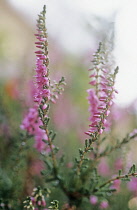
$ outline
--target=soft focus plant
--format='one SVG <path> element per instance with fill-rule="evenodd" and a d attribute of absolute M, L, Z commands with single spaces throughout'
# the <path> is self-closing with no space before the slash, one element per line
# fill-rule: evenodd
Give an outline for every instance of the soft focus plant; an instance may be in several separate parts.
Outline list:
<path fill-rule="evenodd" d="M 132 180 L 128 185 L 128 188 L 135 193 L 137 172 L 135 164 L 131 165 L 126 173 L 120 159 L 115 159 L 114 167 L 116 170 L 111 171 L 108 164 L 105 160 L 114 151 L 119 149 L 137 136 L 137 128 L 120 140 L 118 135 L 115 138 L 112 127 L 114 119 L 112 110 L 114 105 L 114 99 L 117 92 L 115 88 L 115 82 L 118 71 L 118 66 L 114 69 L 110 59 L 111 52 L 104 43 L 99 43 L 99 47 L 93 56 L 92 66 L 89 70 L 90 74 L 90 87 L 87 91 L 88 95 L 89 111 L 90 115 L 89 120 L 89 128 L 85 133 L 84 145 L 80 148 L 75 156 L 70 158 L 69 163 L 65 158 L 65 152 L 60 151 L 57 146 L 56 133 L 51 129 L 50 108 L 56 101 L 64 89 L 65 81 L 63 76 L 58 82 L 50 79 L 47 32 L 45 23 L 46 7 L 44 6 L 43 10 L 38 17 L 37 24 L 37 32 L 35 35 L 37 39 L 35 43 L 38 49 L 36 52 L 36 64 L 34 80 L 33 95 L 34 104 L 25 115 L 20 127 L 23 131 L 20 137 L 21 142 L 18 143 L 18 136 L 16 137 L 14 145 L 13 155 L 11 155 L 10 160 L 7 165 L 12 164 L 10 169 L 6 174 L 6 167 L 2 167 L 0 174 L 0 209 L 28 209 L 33 210 L 60 209 L 64 210 L 89 209 L 118 209 L 119 207 L 115 207 L 116 203 L 114 199 L 120 193 L 122 180 L 126 182 Z M 35 155 L 35 161 L 33 158 Z"/>

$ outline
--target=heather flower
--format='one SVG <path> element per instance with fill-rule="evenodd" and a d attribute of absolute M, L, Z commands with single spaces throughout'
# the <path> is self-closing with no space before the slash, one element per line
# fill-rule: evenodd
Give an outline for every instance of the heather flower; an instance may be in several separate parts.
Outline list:
<path fill-rule="evenodd" d="M 38 107 L 41 106 L 44 111 L 47 107 L 47 103 L 50 99 L 50 91 L 49 86 L 50 88 L 50 83 L 48 65 L 49 63 L 47 46 L 48 44 L 47 40 L 47 36 L 45 24 L 45 6 L 43 11 L 39 16 L 39 17 L 37 21 L 37 34 L 35 34 L 35 35 L 39 42 L 35 42 L 36 46 L 39 50 L 36 51 L 36 65 L 35 72 L 36 70 L 35 80 L 35 84 L 33 92 L 34 94 L 34 100 L 35 104 L 33 108 L 30 108 L 21 125 L 21 129 L 26 130 L 29 135 L 33 135 L 35 139 L 35 143 L 34 146 L 38 151 L 42 151 L 44 150 L 49 153 L 49 147 L 41 140 L 48 140 L 48 138 L 46 132 L 40 128 L 43 124 L 40 117 L 38 113 Z"/>
<path fill-rule="evenodd" d="M 89 106 L 90 118 L 89 120 L 92 122 L 94 118 L 93 119 L 93 114 L 97 112 L 97 108 L 99 103 L 98 97 L 96 95 L 94 90 L 92 89 L 88 89 L 87 91 L 89 95 L 87 99 L 88 99 Z"/>
<path fill-rule="evenodd" d="M 92 195 L 91 197 L 90 195 L 90 202 L 92 205 L 96 205 L 98 201 L 98 198 L 97 197 Z"/>
<path fill-rule="evenodd" d="M 114 93 L 117 92 L 114 87 L 115 79 L 116 74 L 118 70 L 118 68 L 116 68 L 114 74 L 110 74 L 107 68 L 105 70 L 104 65 L 104 58 L 102 54 L 102 45 L 100 44 L 99 48 L 95 54 L 94 53 L 93 67 L 94 68 L 90 69 L 91 73 L 90 78 L 91 78 L 91 82 L 90 83 L 93 87 L 93 88 L 88 90 L 89 95 L 88 99 L 90 106 L 89 110 L 91 115 L 90 118 L 91 124 L 88 126 L 90 127 L 87 133 L 86 131 L 85 134 L 90 135 L 88 136 L 102 134 L 103 131 L 106 127 L 108 130 L 109 125 L 106 119 L 110 113 L 110 107 L 111 107 L 113 103 Z"/>
<path fill-rule="evenodd" d="M 35 104 L 33 108 L 29 109 L 28 113 L 25 117 L 20 127 L 25 130 L 26 130 L 28 134 L 33 135 L 35 139 L 35 144 L 34 146 L 38 149 L 36 150 L 44 152 L 49 152 L 51 149 L 51 145 L 49 148 L 48 144 L 46 144 L 41 140 L 49 140 L 48 137 L 48 132 L 46 128 L 48 120 L 49 120 L 47 114 L 49 107 L 49 103 L 50 101 L 54 103 L 55 103 L 58 96 L 64 90 L 63 86 L 65 85 L 65 81 L 63 76 L 61 79 L 58 83 L 54 80 L 52 86 L 51 84 L 49 76 L 49 71 L 48 67 L 49 63 L 48 52 L 47 45 L 48 47 L 47 35 L 45 23 L 45 16 L 46 10 L 44 5 L 43 11 L 40 14 L 37 21 L 37 32 L 35 35 L 37 39 L 35 43 L 38 50 L 35 51 L 36 57 L 36 66 L 35 71 L 36 73 L 34 77 L 35 79 L 34 84 L 35 84 L 32 91 Z M 52 147 L 54 147 L 53 144 Z M 44 130 L 43 128 L 44 125 Z"/>
<path fill-rule="evenodd" d="M 101 208 L 99 209 L 106 209 L 110 206 L 109 205 L 107 200 L 105 200 L 101 202 L 99 207 Z"/>
<path fill-rule="evenodd" d="M 35 42 L 37 48 L 41 50 L 39 50 L 35 51 L 36 55 L 36 67 L 35 69 L 36 73 L 35 78 L 36 88 L 37 88 L 35 93 L 34 96 L 34 101 L 40 104 L 43 98 L 44 98 L 47 100 L 51 99 L 50 98 L 50 92 L 49 88 L 50 84 L 49 74 L 48 65 L 49 63 L 47 46 L 48 44 L 47 40 L 47 36 L 45 24 L 45 9 L 39 16 L 39 17 L 37 21 L 37 29 L 38 33 L 36 34 L 35 35 L 38 40 L 38 42 Z"/>
<path fill-rule="evenodd" d="M 34 188 L 33 191 L 32 196 L 30 198 L 32 203 L 36 210 L 38 206 L 38 210 L 39 208 L 39 207 L 43 209 L 46 205 L 46 202 L 44 197 L 43 194 L 42 190 L 39 188 Z"/>
<path fill-rule="evenodd" d="M 39 151 L 45 150 L 45 148 L 48 153 L 49 149 L 45 147 L 47 146 L 45 144 L 42 140 L 42 139 L 46 140 L 48 139 L 46 134 L 44 130 L 40 129 L 39 125 L 40 126 L 42 126 L 42 123 L 38 114 L 37 108 L 30 108 L 28 113 L 27 114 L 24 118 L 20 127 L 22 129 L 27 131 L 29 135 L 33 135 L 35 139 L 35 142 L 34 147 Z"/>

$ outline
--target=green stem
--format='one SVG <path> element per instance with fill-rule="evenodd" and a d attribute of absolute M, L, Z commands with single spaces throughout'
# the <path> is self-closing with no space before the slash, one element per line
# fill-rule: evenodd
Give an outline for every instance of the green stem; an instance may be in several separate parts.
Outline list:
<path fill-rule="evenodd" d="M 125 178 L 137 176 L 137 173 L 129 173 L 131 174 L 117 176 L 111 179 L 110 179 L 99 186 L 97 190 L 96 188 L 94 191 L 95 192 L 99 191 L 100 188 L 102 188 L 108 184 L 115 181 L 115 180 L 119 180 L 123 178 Z"/>

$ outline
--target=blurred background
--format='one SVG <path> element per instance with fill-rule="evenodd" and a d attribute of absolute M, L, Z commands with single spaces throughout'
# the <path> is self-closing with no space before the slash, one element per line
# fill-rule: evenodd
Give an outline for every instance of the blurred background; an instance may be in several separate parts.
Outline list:
<path fill-rule="evenodd" d="M 52 63 L 58 61 L 57 54 L 66 54 L 73 57 L 73 59 L 77 59 L 79 63 L 86 63 L 85 70 L 89 68 L 92 53 L 96 50 L 98 43 L 104 39 L 110 39 L 113 43 L 113 47 L 116 64 L 120 67 L 119 74 L 117 78 L 117 88 L 119 92 L 117 99 L 117 103 L 123 106 L 128 104 L 136 98 L 137 92 L 137 84 L 136 80 L 137 76 L 137 61 L 136 57 L 137 53 L 137 32 L 136 27 L 137 23 L 137 19 L 136 15 L 137 11 L 137 4 L 136 0 L 129 1 L 129 0 L 83 0 L 79 1 L 67 0 L 66 1 L 60 0 L 59 1 L 53 0 L 26 0 L 22 1 L 14 0 L 1 0 L 0 7 L 1 11 L 0 15 L 1 33 L 1 56 L 6 57 L 7 62 L 1 62 L 1 67 L 6 64 L 6 71 L 1 71 L 1 77 L 13 77 L 23 73 L 21 62 L 25 63 L 26 67 L 28 65 L 32 66 L 34 57 L 33 52 L 34 44 L 34 39 L 33 35 L 35 28 L 35 22 L 37 15 L 45 3 L 47 6 L 47 26 L 49 35 L 49 39 L 52 39 L 49 50 L 54 56 Z M 64 69 L 65 72 L 68 71 Z"/>

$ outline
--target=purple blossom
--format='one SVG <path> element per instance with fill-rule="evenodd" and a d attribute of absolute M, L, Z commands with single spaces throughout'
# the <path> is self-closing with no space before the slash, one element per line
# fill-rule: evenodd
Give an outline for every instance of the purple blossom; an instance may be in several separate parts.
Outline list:
<path fill-rule="evenodd" d="M 48 73 L 48 65 L 49 59 L 48 61 L 47 41 L 47 36 L 45 28 L 45 24 L 44 11 L 41 16 L 40 14 L 39 17 L 37 27 L 37 31 L 39 31 L 35 35 L 39 42 L 35 42 L 36 46 L 39 49 L 35 52 L 36 54 L 36 65 L 35 72 L 36 70 L 35 81 L 35 85 L 33 90 L 34 98 L 35 105 L 31 108 L 30 108 L 21 125 L 20 128 L 27 131 L 29 135 L 33 135 L 35 139 L 35 142 L 34 147 L 39 151 L 43 151 L 49 152 L 49 150 L 45 143 L 41 139 L 48 140 L 48 138 L 46 132 L 39 127 L 43 125 L 43 124 L 40 117 L 39 118 L 38 109 L 40 105 L 41 105 L 43 109 L 47 109 L 47 103 L 50 99 L 50 88 L 49 90 L 50 85 L 50 81 Z"/>
<path fill-rule="evenodd" d="M 44 142 L 43 143 L 42 139 L 46 140 L 48 139 L 46 134 L 44 130 L 40 129 L 39 125 L 40 127 L 42 124 L 42 123 L 39 116 L 38 117 L 38 112 L 36 107 L 32 108 L 30 108 L 28 112 L 24 118 L 21 125 L 20 124 L 20 128 L 23 130 L 26 130 L 27 131 L 29 135 L 34 135 L 35 141 L 34 147 L 39 151 L 45 150 L 46 149 L 47 153 L 49 149 L 45 148 L 46 146 Z"/>
<path fill-rule="evenodd" d="M 90 107 L 89 106 L 90 116 L 90 120 L 91 124 L 89 125 L 89 129 L 85 134 L 89 135 L 96 134 L 94 135 L 102 134 L 102 133 L 105 128 L 108 129 L 110 125 L 107 120 L 106 120 L 110 113 L 110 108 L 113 104 L 114 92 L 118 92 L 114 88 L 115 76 L 117 72 L 117 67 L 114 74 L 110 74 L 108 69 L 102 67 L 103 63 L 101 59 L 100 52 L 101 54 L 101 48 L 99 48 L 97 52 L 98 53 L 95 53 L 93 62 L 94 66 L 91 70 L 90 68 L 91 73 L 90 77 L 91 79 L 90 83 L 93 87 L 87 91 L 89 94 L 88 99 Z"/>
<path fill-rule="evenodd" d="M 99 102 L 98 97 L 96 95 L 94 90 L 92 89 L 88 89 L 87 91 L 89 95 L 87 99 L 88 99 L 89 106 L 90 118 L 91 123 L 93 121 L 93 117 L 94 113 L 96 113 L 98 109 L 97 109 Z"/>

